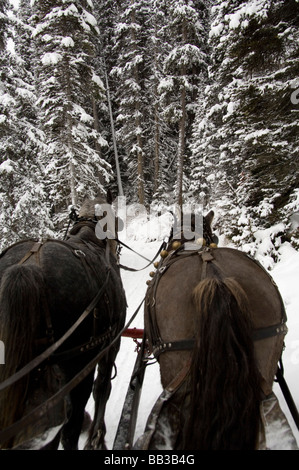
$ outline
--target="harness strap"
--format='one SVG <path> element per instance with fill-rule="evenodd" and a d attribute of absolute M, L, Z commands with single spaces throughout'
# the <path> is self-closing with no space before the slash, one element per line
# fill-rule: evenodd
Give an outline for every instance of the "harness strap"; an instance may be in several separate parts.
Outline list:
<path fill-rule="evenodd" d="M 122 269 L 133 272 L 138 272 L 143 270 L 150 266 L 156 259 L 159 255 L 162 249 L 166 246 L 166 242 L 164 240 L 162 243 L 154 257 L 151 261 L 146 258 L 139 253 L 134 250 L 124 243 L 122 242 L 118 239 L 116 239 L 117 242 L 136 254 L 140 256 L 149 262 L 147 265 L 142 268 L 138 269 L 125 266 L 121 264 L 119 264 L 119 267 Z"/>
<path fill-rule="evenodd" d="M 38 253 L 40 249 L 44 242 L 42 241 L 37 241 L 39 242 L 35 242 L 31 248 L 24 256 L 20 261 L 18 264 L 20 264 L 20 265 L 24 263 L 35 253 Z"/>
<path fill-rule="evenodd" d="M 282 323 L 278 324 L 263 328 L 255 329 L 253 333 L 253 339 L 254 341 L 258 341 L 271 337 L 281 335 L 286 335 L 288 331 L 288 329 L 285 323 Z"/>
<path fill-rule="evenodd" d="M 123 242 L 122 242 L 117 238 L 114 239 L 120 244 L 128 249 L 141 257 L 150 263 L 153 262 L 147 258 L 136 251 L 127 245 Z"/>
<path fill-rule="evenodd" d="M 201 280 L 204 280 L 206 277 L 207 267 L 207 263 L 211 261 L 214 261 L 214 258 L 210 252 L 209 252 L 204 251 L 199 253 L 201 256 L 203 262 L 202 269 Z"/>
<path fill-rule="evenodd" d="M 191 338 L 189 339 L 181 340 L 166 342 L 162 342 L 162 339 L 153 346 L 153 354 L 156 359 L 161 353 L 166 352 L 184 350 L 193 350 L 195 343 L 195 339 Z M 256 329 L 253 332 L 253 341 L 258 341 L 266 339 L 272 337 L 280 335 L 285 335 L 288 330 L 286 324 L 282 323 L 274 325 L 268 327 Z"/>
<path fill-rule="evenodd" d="M 156 343 L 154 347 L 153 348 L 153 354 L 156 359 L 161 353 L 170 351 L 191 350 L 194 348 L 195 343 L 195 339 L 187 339 L 185 340 L 180 340 L 168 342 L 162 342 Z"/>
<path fill-rule="evenodd" d="M 55 354 L 54 353 L 52 357 L 54 362 L 66 360 L 74 357 L 80 354 L 91 350 L 98 347 L 100 345 L 102 345 L 109 340 L 109 341 L 114 338 L 117 328 L 118 324 L 116 323 L 113 327 L 109 327 L 104 333 L 98 336 L 94 336 L 88 341 L 69 350 L 59 353 Z"/>
<path fill-rule="evenodd" d="M 37 346 L 41 346 L 45 343 L 50 344 L 54 342 L 54 333 L 50 311 L 49 312 L 47 301 L 45 307 L 44 314 L 46 326 L 46 337 L 41 339 L 37 339 L 35 343 Z M 44 245 L 44 240 L 36 241 L 31 248 L 18 263 L 20 265 L 24 264 L 32 255 L 35 255 L 35 258 L 38 265 L 40 265 L 40 255 L 39 257 L 41 247 Z"/>
<path fill-rule="evenodd" d="M 202 267 L 201 280 L 205 279 L 207 275 L 207 266 L 211 261 L 221 272 L 222 270 L 209 248 L 205 248 L 200 250 L 194 251 L 183 252 L 181 247 L 166 258 L 162 266 L 157 270 L 156 275 L 148 291 L 148 296 L 147 307 L 150 311 L 148 316 L 150 324 L 150 333 L 153 343 L 153 355 L 157 358 L 161 353 L 166 352 L 184 350 L 192 350 L 194 346 L 194 339 L 192 338 L 183 340 L 171 341 L 166 342 L 161 338 L 156 319 L 155 306 L 155 300 L 156 290 L 161 277 L 172 264 L 179 259 L 195 255 L 199 255 L 202 260 Z M 282 319 L 281 323 L 262 328 L 255 329 L 252 334 L 253 336 L 253 341 L 260 341 L 275 336 L 287 334 L 288 329 L 286 325 L 286 316 L 282 300 L 281 299 L 282 311 Z M 269 275 L 261 265 L 257 263 L 265 272 Z M 281 300 L 280 292 L 277 290 L 279 296 Z M 273 281 L 271 282 L 275 285 Z"/>

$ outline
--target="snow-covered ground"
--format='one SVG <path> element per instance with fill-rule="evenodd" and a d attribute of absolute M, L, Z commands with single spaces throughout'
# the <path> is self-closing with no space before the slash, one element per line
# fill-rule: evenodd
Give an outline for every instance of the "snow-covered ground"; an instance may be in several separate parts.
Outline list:
<path fill-rule="evenodd" d="M 285 304 L 288 318 L 288 333 L 285 340 L 286 346 L 283 356 L 283 360 L 286 380 L 294 400 L 299 410 L 299 286 L 298 282 L 299 274 L 299 252 L 294 249 L 286 242 L 280 249 L 281 256 L 279 261 L 271 271 L 271 275 L 277 284 Z M 111 396 L 107 404 L 106 415 L 106 422 L 107 430 L 106 441 L 108 449 L 112 449 L 115 435 L 136 358 L 135 344 L 131 338 L 122 338 L 121 348 L 117 358 L 117 377 L 113 380 Z M 165 219 L 162 225 L 149 227 L 141 221 L 136 221 L 124 235 L 120 234 L 119 238 L 145 257 L 152 259 L 160 246 L 164 236 L 168 235 L 168 220 Z M 148 366 L 145 376 L 140 403 L 135 439 L 141 435 L 152 407 L 162 390 L 160 383 L 158 364 Z M 149 267 L 137 273 L 122 270 L 122 278 L 128 301 L 127 320 L 129 319 L 145 295 L 146 289 L 146 282 L 149 278 L 149 272 L 153 269 Z M 127 249 L 122 248 L 121 264 L 136 268 L 143 268 L 147 262 Z M 274 384 L 274 391 L 287 418 L 299 445 L 299 433 L 293 421 L 278 384 Z M 143 328 L 143 308 L 130 327 Z M 92 416 L 93 404 L 92 399 L 88 402 L 88 410 Z M 159 238 L 155 241 L 149 241 L 152 233 Z"/>

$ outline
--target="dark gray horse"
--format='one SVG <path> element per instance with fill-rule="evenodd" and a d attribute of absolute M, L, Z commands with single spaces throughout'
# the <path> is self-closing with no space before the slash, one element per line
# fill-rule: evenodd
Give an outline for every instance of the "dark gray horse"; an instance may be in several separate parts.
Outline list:
<path fill-rule="evenodd" d="M 20 242 L 5 250 L 0 257 L 0 338 L 5 345 L 5 365 L 0 365 L 0 382 L 4 381 L 61 338 L 98 296 L 98 300 L 84 320 L 63 344 L 43 363 L 24 377 L 0 392 L 0 430 L 6 430 L 28 414 L 76 376 L 102 350 L 112 342 L 124 325 L 126 306 L 126 301 L 117 263 L 114 240 L 99 240 L 94 233 L 97 221 L 95 214 L 95 204 L 108 203 L 102 197 L 93 201 L 85 201 L 79 214 L 79 218 L 66 241 L 46 240 L 41 243 L 31 240 Z M 47 412 L 33 423 L 20 427 L 14 435 L 0 433 L 0 448 L 57 448 L 60 440 L 65 449 L 76 449 L 83 423 L 85 406 L 91 394 L 94 378 L 94 368 L 88 375 Z M 120 345 L 118 339 L 99 362 L 97 378 L 94 386 L 95 416 L 90 431 L 88 447 L 103 448 L 105 431 L 104 414 L 106 403 L 110 393 L 112 368 Z"/>

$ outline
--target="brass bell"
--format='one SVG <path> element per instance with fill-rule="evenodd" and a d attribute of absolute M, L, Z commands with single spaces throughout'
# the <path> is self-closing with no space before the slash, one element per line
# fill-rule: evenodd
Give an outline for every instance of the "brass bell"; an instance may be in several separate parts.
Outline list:
<path fill-rule="evenodd" d="M 160 254 L 160 255 L 162 258 L 166 258 L 168 255 L 168 251 L 164 250 L 162 250 Z"/>
<path fill-rule="evenodd" d="M 212 243 L 208 246 L 210 246 L 210 248 L 215 249 L 219 246 L 215 243 Z"/>
<path fill-rule="evenodd" d="M 181 245 L 181 242 L 179 241 L 174 241 L 172 244 L 172 249 L 174 250 L 178 249 Z"/>
<path fill-rule="evenodd" d="M 206 244 L 206 240 L 203 238 L 199 238 L 196 240 L 196 244 L 200 245 L 201 246 L 205 246 Z"/>
<path fill-rule="evenodd" d="M 151 280 L 147 280 L 146 283 L 148 286 L 151 285 Z"/>
<path fill-rule="evenodd" d="M 154 277 L 155 276 L 155 272 L 153 271 L 152 271 L 149 273 L 150 277 Z"/>
<path fill-rule="evenodd" d="M 155 262 L 154 265 L 155 268 L 158 268 L 159 264 L 159 262 Z"/>

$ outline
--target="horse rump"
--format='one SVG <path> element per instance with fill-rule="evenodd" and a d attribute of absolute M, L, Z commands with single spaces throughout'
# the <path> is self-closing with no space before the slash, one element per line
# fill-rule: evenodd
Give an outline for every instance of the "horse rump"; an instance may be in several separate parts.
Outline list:
<path fill-rule="evenodd" d="M 6 359 L 6 364 L 0 367 L 0 383 L 7 379 L 31 360 L 35 352 L 34 348 L 37 329 L 41 322 L 41 315 L 47 307 L 45 285 L 41 268 L 35 265 L 13 265 L 4 272 L 0 287 L 0 338 L 5 343 Z M 27 398 L 27 393 L 30 376 L 26 376 L 0 392 L 0 429 L 4 429 L 20 418 L 23 414 Z M 10 447 L 12 443 L 1 443 L 0 447 Z"/>
<path fill-rule="evenodd" d="M 191 363 L 191 389 L 190 412 L 185 424 L 183 433 L 184 449 L 213 450 L 247 450 L 256 448 L 259 424 L 259 407 L 261 398 L 260 375 L 256 364 L 247 296 L 238 282 L 231 278 L 220 279 L 216 278 L 209 278 L 201 281 L 195 288 L 193 292 L 194 305 L 197 312 L 196 342 Z"/>

